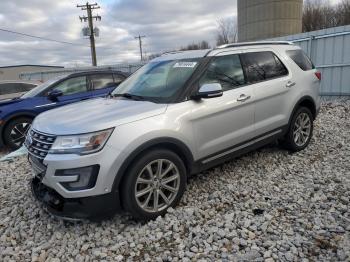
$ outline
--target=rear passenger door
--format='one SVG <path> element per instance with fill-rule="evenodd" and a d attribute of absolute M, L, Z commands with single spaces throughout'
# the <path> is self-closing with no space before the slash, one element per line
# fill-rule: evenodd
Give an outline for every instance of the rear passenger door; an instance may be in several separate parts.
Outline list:
<path fill-rule="evenodd" d="M 288 94 L 292 89 L 295 84 L 291 80 L 291 76 L 286 66 L 282 62 L 275 52 L 271 51 L 258 51 L 257 50 L 244 52 L 241 56 L 242 62 L 244 68 L 248 83 L 253 89 L 255 100 L 255 137 L 270 132 L 278 134 L 278 133 L 282 132 L 281 127 L 287 124 L 289 119 L 288 111 L 286 109 L 286 104 L 288 104 Z"/>
<path fill-rule="evenodd" d="M 101 74 L 97 74 L 91 75 L 89 76 L 91 88 L 93 92 L 93 96 L 96 97 L 105 96 L 107 95 L 117 87 L 125 78 L 124 76 L 117 74 L 113 75 L 112 73 L 105 73 Z"/>

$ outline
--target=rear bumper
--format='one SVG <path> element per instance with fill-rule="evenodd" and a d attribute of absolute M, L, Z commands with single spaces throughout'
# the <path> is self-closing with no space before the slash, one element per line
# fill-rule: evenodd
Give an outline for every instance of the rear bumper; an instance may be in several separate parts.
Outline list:
<path fill-rule="evenodd" d="M 102 195 L 78 198 L 65 198 L 51 188 L 42 183 L 39 178 L 36 177 L 31 180 L 31 186 L 32 192 L 36 199 L 42 203 L 48 212 L 57 217 L 67 220 L 78 220 L 89 219 L 98 220 L 112 217 L 115 213 L 121 210 L 121 207 L 118 192 L 115 192 Z"/>

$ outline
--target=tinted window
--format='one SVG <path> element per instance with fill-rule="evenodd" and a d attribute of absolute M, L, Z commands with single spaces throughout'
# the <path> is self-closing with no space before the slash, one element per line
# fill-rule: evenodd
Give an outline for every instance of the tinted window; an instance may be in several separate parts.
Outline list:
<path fill-rule="evenodd" d="M 220 83 L 224 91 L 236 88 L 241 85 L 245 84 L 244 73 L 241 65 L 240 60 L 238 55 L 228 55 L 224 56 L 218 57 L 211 61 L 205 73 L 201 78 L 199 82 L 200 86 L 206 83 Z"/>
<path fill-rule="evenodd" d="M 311 61 L 305 53 L 301 50 L 288 50 L 290 51 L 286 51 L 287 54 L 302 70 L 307 71 L 315 68 Z"/>
<path fill-rule="evenodd" d="M 246 53 L 241 55 L 243 64 L 246 72 L 247 78 L 249 83 L 253 83 L 270 79 L 277 77 L 283 76 L 288 74 L 288 70 L 286 68 L 277 56 L 271 52 L 267 51 L 265 52 L 258 52 Z"/>
<path fill-rule="evenodd" d="M 116 74 L 114 74 L 114 82 L 118 85 L 125 80 L 126 77 L 122 75 Z"/>
<path fill-rule="evenodd" d="M 98 75 L 94 75 L 90 76 L 91 84 L 92 84 L 92 88 L 96 90 L 108 87 L 114 86 L 114 82 L 112 74 L 96 74 Z"/>
<path fill-rule="evenodd" d="M 2 83 L 4 84 L 0 84 L 0 95 L 1 95 L 26 92 L 30 90 L 35 87 L 35 85 L 23 83 Z"/>
<path fill-rule="evenodd" d="M 55 90 L 59 90 L 63 92 L 63 95 L 70 95 L 87 91 L 86 77 L 84 76 L 80 77 L 78 77 L 72 78 L 65 80 L 53 88 Z"/>

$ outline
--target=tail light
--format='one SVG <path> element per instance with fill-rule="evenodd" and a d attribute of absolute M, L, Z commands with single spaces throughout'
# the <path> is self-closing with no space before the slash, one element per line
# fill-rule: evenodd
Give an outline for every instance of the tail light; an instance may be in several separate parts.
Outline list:
<path fill-rule="evenodd" d="M 321 75 L 321 72 L 317 71 L 315 74 L 316 78 L 317 77 L 320 81 L 322 77 Z"/>

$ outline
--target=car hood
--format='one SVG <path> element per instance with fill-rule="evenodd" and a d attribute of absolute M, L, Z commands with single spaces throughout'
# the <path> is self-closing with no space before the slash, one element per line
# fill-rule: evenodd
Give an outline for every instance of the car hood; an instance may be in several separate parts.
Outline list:
<path fill-rule="evenodd" d="M 102 130 L 150 117 L 164 113 L 167 107 L 167 104 L 158 104 L 146 101 L 137 101 L 120 98 L 100 98 L 86 101 L 65 106 L 45 112 L 36 117 L 33 123 L 33 127 L 35 130 L 49 134 L 60 135 L 65 135 L 87 133 Z"/>

